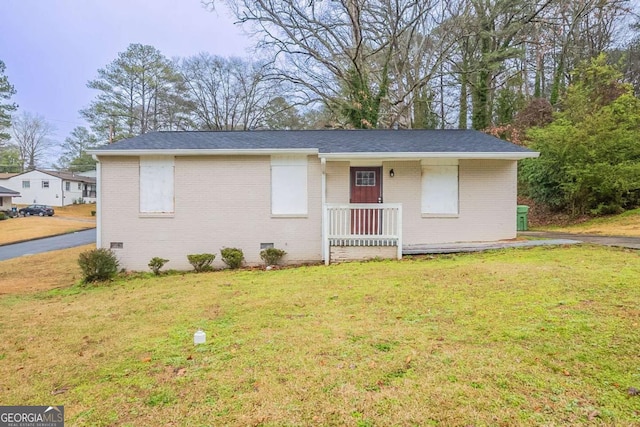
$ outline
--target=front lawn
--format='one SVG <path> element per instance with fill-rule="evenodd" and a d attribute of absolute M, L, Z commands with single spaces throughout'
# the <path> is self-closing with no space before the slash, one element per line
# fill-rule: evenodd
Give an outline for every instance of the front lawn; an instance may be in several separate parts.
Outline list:
<path fill-rule="evenodd" d="M 640 398 L 633 391 L 640 388 L 640 257 L 637 252 L 583 245 L 573 247 L 520 249 L 473 254 L 264 271 L 241 271 L 120 279 L 106 287 L 84 288 L 76 286 L 42 293 L 0 296 L 0 373 L 3 405 L 65 405 L 66 423 L 75 426 L 333 425 L 337 426 L 640 425 Z M 200 326 L 207 334 L 207 343 L 194 348 L 192 335 Z"/>

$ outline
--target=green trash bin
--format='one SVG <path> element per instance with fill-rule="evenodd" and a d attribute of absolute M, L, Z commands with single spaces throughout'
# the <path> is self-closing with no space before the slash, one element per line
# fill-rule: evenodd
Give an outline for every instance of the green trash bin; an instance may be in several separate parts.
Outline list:
<path fill-rule="evenodd" d="M 528 230 L 528 215 L 529 207 L 525 205 L 518 205 L 517 208 L 517 231 L 524 231 Z"/>

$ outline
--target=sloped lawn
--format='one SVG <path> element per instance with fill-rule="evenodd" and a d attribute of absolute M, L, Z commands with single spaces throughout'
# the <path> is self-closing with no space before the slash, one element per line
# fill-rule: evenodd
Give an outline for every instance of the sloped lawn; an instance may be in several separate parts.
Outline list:
<path fill-rule="evenodd" d="M 0 297 L 0 371 L 2 404 L 64 405 L 68 426 L 344 425 L 348 426 L 639 425 L 640 421 L 640 371 L 640 256 L 635 252 L 589 246 L 500 251 L 482 254 L 259 271 L 220 272 L 123 279 L 100 288 L 73 287 L 36 294 Z M 194 347 L 192 337 L 199 326 L 207 332 L 207 344 Z"/>
<path fill-rule="evenodd" d="M 634 209 L 618 215 L 606 216 L 594 219 L 581 223 L 569 226 L 561 227 L 557 226 L 541 227 L 552 231 L 574 233 L 595 234 L 619 236 L 640 237 L 640 209 Z"/>
<path fill-rule="evenodd" d="M 95 243 L 83 246 L 31 255 L 0 261 L 0 295 L 7 294 L 25 294 L 57 288 L 68 288 L 70 284 L 80 280 L 82 276 L 77 260 L 81 252 L 95 249 Z"/>

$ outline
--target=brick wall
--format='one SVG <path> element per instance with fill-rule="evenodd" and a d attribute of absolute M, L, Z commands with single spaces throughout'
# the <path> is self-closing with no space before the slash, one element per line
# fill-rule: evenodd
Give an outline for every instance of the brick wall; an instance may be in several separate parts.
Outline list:
<path fill-rule="evenodd" d="M 269 243 L 289 253 L 283 261 L 292 263 L 315 262 L 321 260 L 321 179 L 319 158 L 309 157 L 308 190 L 308 215 L 301 217 L 273 217 L 270 210 L 270 156 L 233 156 L 213 157 L 175 157 L 175 213 L 171 215 L 139 215 L 139 158 L 102 158 L 102 246 L 109 248 L 111 242 L 123 242 L 123 248 L 114 250 L 125 268 L 135 270 L 148 270 L 147 264 L 152 257 L 158 256 L 171 260 L 165 268 L 190 269 L 186 255 L 207 252 L 216 254 L 215 266 L 222 267 L 219 250 L 224 247 L 237 247 L 243 250 L 248 264 L 260 264 L 260 243 Z"/>

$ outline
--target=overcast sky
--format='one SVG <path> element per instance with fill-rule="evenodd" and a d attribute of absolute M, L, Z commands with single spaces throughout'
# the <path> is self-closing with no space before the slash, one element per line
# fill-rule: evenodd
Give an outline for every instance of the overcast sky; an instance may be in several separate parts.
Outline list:
<path fill-rule="evenodd" d="M 11 99 L 19 105 L 19 110 L 40 114 L 57 128 L 55 139 L 61 143 L 75 126 L 87 125 L 77 112 L 94 98 L 97 92 L 86 87 L 88 81 L 97 77 L 97 70 L 111 62 L 132 43 L 150 44 L 170 58 L 190 56 L 204 51 L 223 56 L 246 56 L 252 44 L 233 21 L 226 10 L 219 5 L 213 13 L 202 7 L 200 0 L 0 0 L 0 56 L 7 68 L 5 72 L 18 93 Z"/>

